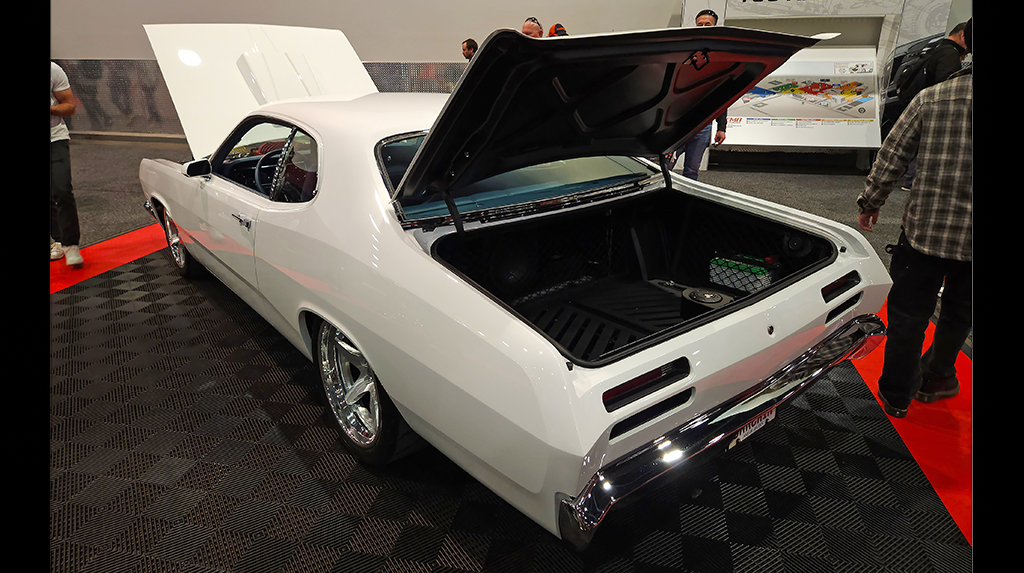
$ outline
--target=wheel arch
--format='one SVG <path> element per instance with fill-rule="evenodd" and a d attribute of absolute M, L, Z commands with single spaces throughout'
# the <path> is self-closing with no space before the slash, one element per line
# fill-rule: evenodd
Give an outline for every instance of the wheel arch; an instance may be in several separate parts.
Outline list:
<path fill-rule="evenodd" d="M 353 331 L 347 327 L 345 323 L 330 317 L 328 313 L 312 307 L 301 308 L 298 314 L 298 329 L 304 349 L 308 354 L 309 359 L 315 363 L 317 355 L 316 345 L 321 324 L 328 323 L 336 328 L 365 354 L 368 348 L 361 342 L 360 337 L 353 335 Z M 388 390 L 388 384 L 378 376 L 377 379 L 386 392 Z M 371 365 L 377 360 L 375 356 L 366 356 Z"/>
<path fill-rule="evenodd" d="M 390 421 L 381 425 L 380 430 L 383 441 L 375 441 L 373 446 L 365 452 L 358 448 L 349 450 L 365 463 L 372 465 L 381 465 L 404 457 L 421 449 L 425 444 L 411 428 L 388 394 L 387 387 L 373 371 L 373 376 L 378 386 L 382 411 L 382 419 Z M 319 351 L 317 347 L 319 336 L 325 324 L 336 329 L 355 346 L 360 353 L 365 353 L 365 347 L 339 322 L 314 309 L 307 308 L 300 311 L 298 316 L 300 337 L 315 367 L 322 376 Z M 364 354 L 365 361 L 371 371 L 374 359 Z"/>
<path fill-rule="evenodd" d="M 304 309 L 299 312 L 298 318 L 299 324 L 299 331 L 302 343 L 311 360 L 315 360 L 316 354 L 315 343 L 320 327 L 320 325 L 327 320 L 319 313 L 313 310 L 308 309 Z"/>
<path fill-rule="evenodd" d="M 163 216 L 166 209 L 163 201 L 157 195 L 153 195 L 149 201 L 152 209 L 152 213 L 157 222 L 162 226 L 163 224 Z"/>
<path fill-rule="evenodd" d="M 318 309 L 307 307 L 300 310 L 298 314 L 299 328 L 298 328 L 302 343 L 311 360 L 316 360 L 316 347 L 318 334 L 322 324 L 328 323 L 338 329 L 358 347 L 364 349 L 357 337 L 353 336 L 351 331 L 342 322 L 328 316 L 328 314 Z"/>

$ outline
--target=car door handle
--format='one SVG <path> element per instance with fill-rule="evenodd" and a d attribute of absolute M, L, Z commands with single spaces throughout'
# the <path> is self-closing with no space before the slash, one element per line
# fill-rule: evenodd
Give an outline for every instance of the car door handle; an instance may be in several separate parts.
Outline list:
<path fill-rule="evenodd" d="M 252 220 L 242 215 L 238 214 L 231 214 L 238 221 L 240 225 L 245 227 L 247 230 L 251 230 Z"/>

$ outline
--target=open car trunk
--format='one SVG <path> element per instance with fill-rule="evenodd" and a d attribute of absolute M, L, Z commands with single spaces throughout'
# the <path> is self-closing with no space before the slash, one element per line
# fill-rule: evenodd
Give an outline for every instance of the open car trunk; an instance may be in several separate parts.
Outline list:
<path fill-rule="evenodd" d="M 831 242 L 773 222 L 672 190 L 663 190 L 605 205 L 472 232 L 448 234 L 433 245 L 433 255 L 508 307 L 549 338 L 570 360 L 585 366 L 610 362 L 735 310 L 829 263 L 835 256 Z"/>

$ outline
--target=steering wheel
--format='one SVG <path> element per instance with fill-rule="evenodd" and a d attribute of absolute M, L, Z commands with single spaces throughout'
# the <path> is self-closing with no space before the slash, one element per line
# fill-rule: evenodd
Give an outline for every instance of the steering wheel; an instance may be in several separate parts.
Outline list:
<path fill-rule="evenodd" d="M 266 184 L 271 182 L 264 181 L 265 177 L 263 174 L 264 168 L 268 168 L 272 164 L 276 162 L 284 151 L 284 148 L 271 151 L 263 155 L 256 164 L 255 173 L 255 183 L 258 191 L 264 195 L 270 196 L 270 190 L 266 189 Z"/>

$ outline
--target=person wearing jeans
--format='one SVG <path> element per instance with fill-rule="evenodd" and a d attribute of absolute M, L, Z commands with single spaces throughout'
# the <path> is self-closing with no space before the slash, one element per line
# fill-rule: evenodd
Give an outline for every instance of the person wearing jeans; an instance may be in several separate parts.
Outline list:
<path fill-rule="evenodd" d="M 702 161 L 705 150 L 710 146 L 712 124 L 709 123 L 706 127 L 699 132 L 693 137 L 681 148 L 680 152 L 684 157 L 682 175 L 695 180 L 698 178 L 699 169 Z"/>
<path fill-rule="evenodd" d="M 712 138 L 712 125 L 710 122 L 707 126 L 684 143 L 682 147 L 672 154 L 666 155 L 668 169 L 673 169 L 680 156 L 684 155 L 682 175 L 694 180 L 698 179 L 699 169 L 705 152 L 711 144 Z M 700 11 L 695 18 L 696 27 L 717 26 L 718 16 L 713 10 L 708 9 Z M 727 122 L 727 114 L 724 112 L 714 120 L 718 128 L 714 136 L 714 141 L 716 145 L 723 143 L 725 139 L 725 133 Z"/>

